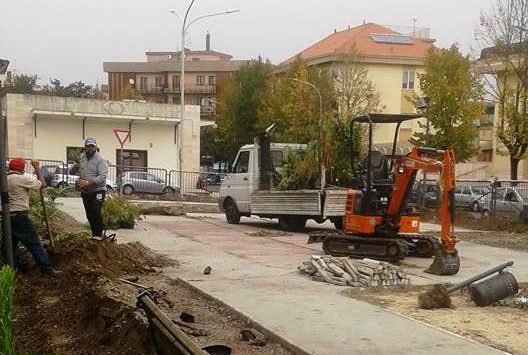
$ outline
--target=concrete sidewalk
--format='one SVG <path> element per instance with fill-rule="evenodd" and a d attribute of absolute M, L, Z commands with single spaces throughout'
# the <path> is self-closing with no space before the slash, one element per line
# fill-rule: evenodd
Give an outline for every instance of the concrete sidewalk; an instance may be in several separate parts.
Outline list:
<path fill-rule="evenodd" d="M 306 245 L 306 234 L 295 234 L 279 237 L 252 237 L 246 234 L 261 229 L 269 229 L 270 225 L 266 220 L 243 219 L 242 225 L 227 225 L 220 215 L 194 215 L 190 217 L 171 217 L 149 216 L 133 230 L 120 230 L 118 235 L 121 242 L 139 241 L 155 250 L 179 261 L 181 266 L 177 269 L 166 270 L 167 275 L 180 278 L 245 314 L 253 320 L 311 354 L 331 355 L 336 354 L 452 354 L 499 354 L 501 351 L 484 346 L 450 333 L 442 331 L 403 316 L 390 313 L 382 308 L 342 295 L 344 288 L 315 282 L 297 273 L 297 266 L 312 255 L 321 253 L 320 245 Z M 460 243 L 463 266 L 462 275 L 451 279 L 441 278 L 444 282 L 465 278 L 466 268 L 480 271 L 497 260 L 510 257 L 516 261 L 528 260 L 528 254 L 466 243 Z M 60 207 L 82 221 L 84 212 L 78 200 L 68 200 Z M 432 283 L 437 281 L 422 275 L 420 267 L 415 267 L 416 275 L 412 282 Z M 212 275 L 206 276 L 201 272 L 205 266 L 212 266 Z M 431 262 L 409 257 L 409 264 Z M 519 264 L 519 271 L 527 272 L 528 265 Z M 527 274 L 520 279 L 528 280 Z"/>

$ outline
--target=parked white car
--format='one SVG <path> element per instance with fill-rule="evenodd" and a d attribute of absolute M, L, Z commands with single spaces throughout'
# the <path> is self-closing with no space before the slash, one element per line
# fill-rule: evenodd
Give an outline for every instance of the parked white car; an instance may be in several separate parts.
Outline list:
<path fill-rule="evenodd" d="M 51 186 L 63 189 L 74 188 L 76 182 L 79 178 L 79 175 L 73 175 L 69 173 L 71 166 L 63 168 L 57 168 L 55 175 L 51 182 Z M 112 191 L 117 190 L 117 183 L 112 180 L 107 178 L 106 183 L 106 191 Z"/>
<path fill-rule="evenodd" d="M 497 189 L 495 195 L 495 211 L 497 215 L 504 215 L 516 218 L 518 217 L 522 219 L 522 213 L 525 204 L 528 204 L 528 191 L 522 189 L 518 189 L 514 187 L 503 187 Z M 493 203 L 492 194 L 488 193 L 478 200 L 479 208 L 483 215 L 490 215 L 493 208 Z"/>

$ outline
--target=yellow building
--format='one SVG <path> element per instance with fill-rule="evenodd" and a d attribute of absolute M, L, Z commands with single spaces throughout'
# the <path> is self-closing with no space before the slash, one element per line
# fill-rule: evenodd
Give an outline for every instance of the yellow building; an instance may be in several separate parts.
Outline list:
<path fill-rule="evenodd" d="M 388 113 L 415 113 L 414 105 L 407 99 L 420 89 L 417 74 L 423 72 L 424 59 L 434 40 L 430 39 L 428 29 L 404 28 L 391 28 L 371 23 L 367 23 L 360 26 L 341 31 L 337 31 L 280 64 L 282 66 L 286 65 L 296 57 L 300 57 L 310 66 L 316 66 L 322 69 L 328 68 L 338 61 L 340 55 L 348 53 L 353 47 L 360 56 L 360 62 L 364 64 L 368 70 L 368 76 L 375 86 L 380 96 L 381 102 L 379 110 Z M 375 143 L 386 143 L 393 140 L 394 132 L 394 125 L 384 125 L 376 128 L 374 137 Z M 412 135 L 412 131 L 418 129 L 418 122 L 412 121 L 402 125 L 399 139 L 401 142 L 406 141 Z"/>
<path fill-rule="evenodd" d="M 497 138 L 497 129 L 502 120 L 498 102 L 495 101 L 494 114 L 491 120 L 489 118 L 491 129 L 488 133 L 490 151 L 488 162 L 482 170 L 484 175 L 496 177 L 502 179 L 510 179 L 510 157 L 509 152 L 505 145 Z M 504 85 L 513 89 L 517 87 L 517 79 L 513 76 L 506 77 L 505 65 L 500 56 L 500 51 L 505 49 L 500 49 L 494 47 L 487 48 L 482 51 L 480 59 L 475 64 L 475 68 L 479 74 L 488 75 L 488 80 L 495 85 L 495 92 L 501 94 L 504 90 Z M 522 159 L 518 165 L 518 179 L 528 178 L 528 159 Z"/>

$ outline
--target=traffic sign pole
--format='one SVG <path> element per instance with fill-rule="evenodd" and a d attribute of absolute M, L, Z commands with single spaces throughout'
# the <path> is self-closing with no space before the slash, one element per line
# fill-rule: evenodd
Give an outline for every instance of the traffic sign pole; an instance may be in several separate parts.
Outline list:
<path fill-rule="evenodd" d="M 130 130 L 126 130 L 114 129 L 114 133 L 120 145 L 120 159 L 119 166 L 120 164 L 120 169 L 118 179 L 119 189 L 120 193 L 122 189 L 122 178 L 124 163 L 123 149 L 125 144 L 126 140 L 130 138 Z"/>

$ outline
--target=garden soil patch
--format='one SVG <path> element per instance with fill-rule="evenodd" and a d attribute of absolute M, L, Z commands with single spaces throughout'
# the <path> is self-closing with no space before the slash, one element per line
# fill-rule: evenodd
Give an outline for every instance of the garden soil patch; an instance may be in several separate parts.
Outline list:
<path fill-rule="evenodd" d="M 467 211 L 457 210 L 455 226 L 475 230 L 474 232 L 458 232 L 457 235 L 462 240 L 495 247 L 506 248 L 523 251 L 528 251 L 528 224 L 503 217 L 492 218 L 490 217 L 483 217 L 479 214 L 472 213 Z M 422 220 L 433 223 L 438 223 L 438 218 L 435 210 L 426 210 L 423 215 Z"/>
<path fill-rule="evenodd" d="M 194 315 L 196 322 L 195 326 L 203 329 L 202 336 L 193 337 L 201 346 L 214 343 L 227 345 L 233 348 L 233 354 L 290 354 L 272 341 L 261 347 L 253 346 L 241 340 L 240 331 L 248 325 L 225 308 L 181 284 L 162 275 L 157 268 L 168 267 L 178 267 L 176 263 L 155 254 L 138 243 L 118 244 L 77 238 L 60 241 L 54 251 L 50 253 L 57 275 L 52 278 L 41 278 L 39 272 L 35 269 L 26 274 L 18 274 L 16 290 L 16 313 L 15 328 L 18 352 L 38 351 L 42 354 L 109 354 L 126 355 L 153 354 L 153 347 L 148 330 L 148 323 L 142 312 L 135 308 L 136 298 L 142 290 L 134 286 L 121 282 L 119 278 L 134 276 L 137 283 L 151 286 L 167 295 L 160 300 L 159 306 L 174 320 L 179 320 L 179 315 L 184 311 Z"/>
<path fill-rule="evenodd" d="M 453 332 L 487 345 L 515 354 L 528 354 L 528 329 L 526 325 L 526 317 L 528 317 L 528 309 L 521 309 L 513 306 L 511 300 L 500 301 L 497 305 L 485 307 L 477 307 L 471 299 L 468 292 L 456 292 L 450 295 L 454 308 L 447 308 L 427 310 L 418 308 L 418 295 L 425 291 L 430 290 L 432 286 L 407 286 L 409 287 L 375 288 L 364 289 L 352 288 L 342 291 L 345 295 L 375 304 L 395 313 L 404 315 L 448 331 Z M 520 290 L 524 295 L 528 289 L 528 284 L 520 284 Z"/>

